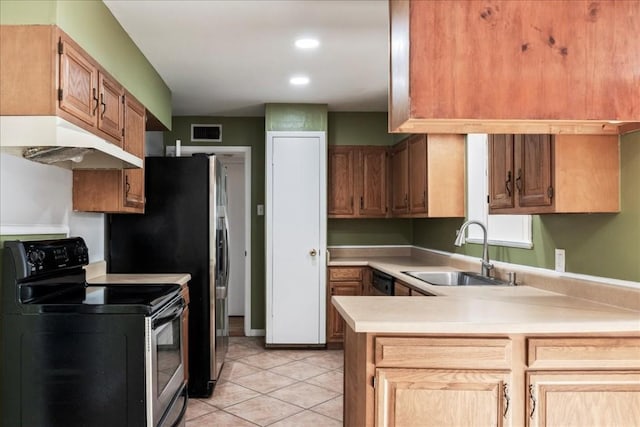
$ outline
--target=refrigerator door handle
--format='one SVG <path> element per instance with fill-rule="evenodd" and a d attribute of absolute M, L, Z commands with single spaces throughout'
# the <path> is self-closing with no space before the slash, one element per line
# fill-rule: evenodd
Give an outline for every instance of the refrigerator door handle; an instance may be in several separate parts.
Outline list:
<path fill-rule="evenodd" d="M 216 286 L 216 299 L 226 299 L 228 294 L 228 288 L 225 286 Z"/>

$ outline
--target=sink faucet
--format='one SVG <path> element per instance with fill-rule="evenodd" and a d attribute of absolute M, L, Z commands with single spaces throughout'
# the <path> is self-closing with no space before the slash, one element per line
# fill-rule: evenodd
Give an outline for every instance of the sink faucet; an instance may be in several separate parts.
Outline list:
<path fill-rule="evenodd" d="M 465 231 L 468 226 L 472 224 L 475 224 L 481 227 L 483 231 L 483 257 L 482 262 L 481 275 L 486 277 L 490 277 L 489 272 L 495 267 L 489 262 L 488 247 L 488 239 L 487 230 L 484 224 L 478 221 L 471 220 L 465 222 L 458 231 L 458 234 L 454 243 L 454 245 L 459 247 L 466 243 L 465 238 Z"/>

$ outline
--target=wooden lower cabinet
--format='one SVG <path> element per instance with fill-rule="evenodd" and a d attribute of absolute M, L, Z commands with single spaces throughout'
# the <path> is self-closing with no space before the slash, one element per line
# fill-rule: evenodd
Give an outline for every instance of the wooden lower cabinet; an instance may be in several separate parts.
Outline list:
<path fill-rule="evenodd" d="M 393 427 L 408 426 L 434 427 L 451 426 L 499 426 L 510 425 L 509 396 L 510 373 L 474 371 L 443 371 L 423 369 L 401 369 L 385 368 L 376 370 L 376 390 L 375 395 L 376 417 L 376 425 Z"/>
<path fill-rule="evenodd" d="M 619 372 L 595 371 L 589 372 L 553 371 L 551 372 L 527 372 L 527 381 L 528 400 L 527 409 L 527 426 L 556 426 L 571 427 L 594 426 L 640 426 L 640 371 L 632 372 Z"/>
<path fill-rule="evenodd" d="M 363 296 L 363 277 L 365 268 L 361 267 L 328 267 L 328 274 L 329 280 L 326 310 L 326 340 L 329 347 L 341 348 L 344 339 L 345 323 L 339 313 L 331 303 L 331 296 Z"/>
<path fill-rule="evenodd" d="M 640 426 L 640 334 L 620 335 L 577 334 L 572 336 L 543 335 L 532 337 L 520 334 L 505 336 L 466 335 L 462 336 L 373 333 L 357 333 L 348 326 L 345 331 L 344 404 L 344 426 L 394 426 L 577 426 Z"/>
<path fill-rule="evenodd" d="M 411 296 L 411 293 L 412 289 L 403 283 L 397 280 L 396 280 L 394 284 L 394 296 Z"/>

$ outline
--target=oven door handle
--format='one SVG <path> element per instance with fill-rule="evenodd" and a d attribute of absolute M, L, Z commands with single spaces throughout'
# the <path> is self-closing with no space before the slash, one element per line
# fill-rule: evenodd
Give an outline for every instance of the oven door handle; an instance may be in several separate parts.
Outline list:
<path fill-rule="evenodd" d="M 185 307 L 184 301 L 181 300 L 181 304 L 172 309 L 166 311 L 167 312 L 153 320 L 152 325 L 152 329 L 156 329 L 165 324 L 171 322 L 180 317 L 181 317 L 184 310 L 184 305 Z"/>

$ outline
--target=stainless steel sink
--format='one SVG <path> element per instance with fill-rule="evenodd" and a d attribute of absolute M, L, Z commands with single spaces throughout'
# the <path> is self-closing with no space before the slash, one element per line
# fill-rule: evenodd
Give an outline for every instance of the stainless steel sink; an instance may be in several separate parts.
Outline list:
<path fill-rule="evenodd" d="M 481 285 L 507 286 L 509 283 L 495 278 L 486 277 L 479 274 L 470 272 L 448 271 L 407 271 L 403 273 L 432 285 L 443 286 L 483 286 Z"/>

